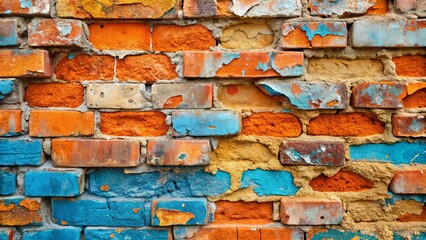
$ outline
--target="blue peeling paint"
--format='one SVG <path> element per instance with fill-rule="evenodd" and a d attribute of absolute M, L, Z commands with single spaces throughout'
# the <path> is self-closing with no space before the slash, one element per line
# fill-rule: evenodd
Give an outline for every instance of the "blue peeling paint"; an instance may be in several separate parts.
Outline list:
<path fill-rule="evenodd" d="M 243 173 L 241 180 L 241 188 L 252 188 L 255 193 L 259 196 L 263 196 L 276 195 L 283 196 L 294 195 L 298 190 L 293 181 L 293 177 L 291 173 L 286 171 L 271 171 L 259 169 L 253 170 L 248 170 Z"/>
<path fill-rule="evenodd" d="M 329 35 L 340 36 L 346 36 L 346 27 L 345 23 L 341 22 L 333 22 L 333 25 L 334 29 L 329 28 L 325 22 L 322 22 L 318 23 L 318 28 L 314 30 L 309 28 L 309 23 L 302 23 L 301 29 L 306 32 L 306 35 L 311 42 L 315 35 L 319 35 L 322 37 Z"/>
<path fill-rule="evenodd" d="M 406 239 L 415 240 L 425 240 L 426 238 L 426 232 L 415 233 L 405 232 L 394 232 L 393 236 L 393 240 L 408 240 Z"/>
<path fill-rule="evenodd" d="M 7 240 L 11 239 L 9 238 L 9 234 L 10 230 L 8 229 L 0 229 L 0 240 Z"/>
<path fill-rule="evenodd" d="M 27 139 L 12 140 L 0 139 L 0 166 L 26 165 L 40 165 L 42 162 L 42 140 L 25 140 Z"/>
<path fill-rule="evenodd" d="M 164 240 L 170 239 L 169 236 L 170 230 L 167 228 L 151 228 L 147 227 L 141 228 L 122 229 L 122 228 L 118 229 L 110 228 L 101 228 L 87 227 L 84 231 L 84 240 L 98 240 L 102 239 L 119 240 Z"/>
<path fill-rule="evenodd" d="M 68 170 L 55 171 L 53 170 L 46 169 L 44 170 L 31 170 L 26 172 L 24 180 L 25 192 L 25 196 L 39 196 L 43 197 L 47 196 L 66 197 L 71 197 L 80 195 L 83 191 L 83 187 L 81 183 L 83 181 L 84 173 L 82 170 L 74 170 L 76 171 Z"/>
<path fill-rule="evenodd" d="M 0 46 L 14 46 L 18 45 L 18 34 L 16 30 L 15 29 L 7 33 L 9 35 L 1 35 L 1 32 L 0 35 Z"/>
<path fill-rule="evenodd" d="M 426 164 L 426 142 L 415 142 L 411 143 L 405 142 L 399 142 L 392 144 L 374 144 L 352 145 L 350 147 L 350 156 L 352 160 L 357 161 L 387 162 L 395 164 L 409 164 L 411 163 Z"/>
<path fill-rule="evenodd" d="M 71 199 L 69 198 L 53 198 L 51 203 L 52 207 L 52 217 L 57 220 L 56 223 L 61 225 L 82 226 L 109 226 L 118 227 L 122 226 L 135 227 L 141 227 L 150 225 L 151 206 L 151 202 L 144 199 L 108 199 L 96 197 L 85 194 L 80 197 Z"/>
<path fill-rule="evenodd" d="M 207 200 L 204 198 L 195 198 L 191 199 L 187 198 L 185 199 L 162 199 L 154 200 L 152 204 L 153 204 L 153 213 L 151 221 L 151 226 L 161 226 L 161 222 L 155 213 L 158 209 L 177 211 L 192 214 L 194 217 L 190 219 L 184 224 L 178 224 L 181 225 L 189 225 L 187 226 L 196 225 L 203 225 L 207 224 Z"/>
<path fill-rule="evenodd" d="M 33 0 L 19 0 L 20 6 L 22 8 L 31 8 L 33 6 L 32 1 Z"/>
<path fill-rule="evenodd" d="M 15 81 L 11 80 L 0 80 L 0 100 L 2 100 L 8 96 L 8 95 L 14 91 L 14 87 Z"/>
<path fill-rule="evenodd" d="M 76 55 L 77 54 L 72 53 L 70 54 L 69 54 L 67 58 L 70 60 L 74 58 Z"/>
<path fill-rule="evenodd" d="M 225 52 L 221 54 L 223 55 L 222 56 L 221 58 L 222 64 L 228 65 L 231 62 L 235 59 L 241 58 L 240 57 L 240 53 L 232 52 Z"/>
<path fill-rule="evenodd" d="M 256 70 L 263 70 L 261 71 L 265 72 L 270 69 L 269 63 L 268 62 L 266 63 L 258 62 L 257 67 L 256 65 Z"/>
<path fill-rule="evenodd" d="M 271 68 L 275 71 L 281 76 L 299 76 L 303 75 L 303 66 L 299 65 L 294 66 L 292 67 L 288 67 L 280 68 L 275 65 L 275 59 L 278 52 L 269 52 L 268 55 L 269 55 L 270 63 Z"/>
<path fill-rule="evenodd" d="M 66 240 L 80 240 L 81 232 L 81 228 L 71 227 L 64 227 L 66 228 L 48 229 L 41 229 L 43 230 L 35 229 L 24 229 L 23 232 L 23 236 L 22 240 L 53 240 L 57 239 Z"/>
<path fill-rule="evenodd" d="M 16 174 L 11 172 L 3 171 L 0 170 L 0 195 L 10 195 L 15 193 L 16 189 Z"/>
<path fill-rule="evenodd" d="M 215 175 L 203 171 L 203 168 L 197 167 L 188 167 L 184 168 L 174 168 L 173 171 L 164 171 L 146 172 L 134 174 L 125 174 L 122 169 L 98 169 L 89 174 L 89 186 L 88 191 L 93 194 L 106 197 L 140 197 L 144 198 L 167 197 L 195 197 L 218 196 L 226 192 L 230 187 L 230 176 L 227 172 L 217 171 Z M 108 191 L 102 191 L 101 187 L 106 185 L 110 187 Z"/>
<path fill-rule="evenodd" d="M 72 27 L 68 24 L 60 24 L 62 25 L 58 25 L 57 28 L 62 36 L 66 36 L 71 33 L 72 29 Z"/>
<path fill-rule="evenodd" d="M 426 122 L 424 120 L 414 119 L 413 119 L 408 128 L 411 132 L 420 132 L 421 129 L 425 128 L 425 126 Z"/>
<path fill-rule="evenodd" d="M 343 231 L 335 229 L 327 229 L 327 230 L 320 232 L 315 233 L 310 240 L 321 240 L 325 239 L 332 240 L 354 239 L 361 240 L 378 240 L 377 236 L 370 234 L 361 233 L 360 231 Z"/>
<path fill-rule="evenodd" d="M 391 192 L 389 192 L 387 193 L 392 196 L 391 197 L 390 199 L 385 199 L 386 205 L 393 204 L 394 204 L 399 201 L 404 200 L 411 200 L 416 201 L 422 203 L 426 203 L 426 195 L 421 195 L 403 194 L 395 194 Z"/>

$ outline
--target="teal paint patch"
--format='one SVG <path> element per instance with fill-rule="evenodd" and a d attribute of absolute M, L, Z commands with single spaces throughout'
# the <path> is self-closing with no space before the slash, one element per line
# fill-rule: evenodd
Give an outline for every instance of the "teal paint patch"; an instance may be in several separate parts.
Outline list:
<path fill-rule="evenodd" d="M 426 195 L 421 195 L 403 194 L 395 194 L 389 191 L 388 194 L 392 196 L 391 197 L 390 199 L 385 199 L 386 205 L 393 204 L 394 204 L 399 201 L 404 200 L 411 200 L 416 201 L 422 203 L 426 203 Z"/>
<path fill-rule="evenodd" d="M 360 240 L 379 240 L 377 236 L 370 234 L 366 234 L 362 233 L 359 231 L 343 231 L 332 229 L 327 229 L 327 230 L 320 232 L 315 233 L 311 239 L 309 240 L 325 240 L 323 239 L 332 240 L 355 239 Z"/>
<path fill-rule="evenodd" d="M 80 240 L 81 234 L 81 228 L 71 227 L 64 227 L 66 228 L 48 229 L 39 230 L 37 229 L 24 229 L 23 232 L 23 236 L 22 240 L 54 240 L 58 239 L 63 240 Z"/>
<path fill-rule="evenodd" d="M 14 230 L 13 229 L 5 228 L 0 228 L 0 240 L 9 240 L 13 239 L 14 234 Z"/>
<path fill-rule="evenodd" d="M 270 69 L 269 63 L 268 62 L 266 63 L 258 62 L 257 67 L 256 65 L 256 70 L 263 70 L 261 71 L 265 72 Z"/>
<path fill-rule="evenodd" d="M 16 176 L 18 176 L 14 173 L 0 170 L 0 195 L 11 195 L 15 193 L 16 189 Z"/>
<path fill-rule="evenodd" d="M 305 33 L 308 38 L 311 42 L 315 35 L 319 35 L 322 37 L 324 37 L 328 35 L 341 36 L 346 36 L 346 27 L 345 23 L 341 22 L 333 22 L 333 27 L 331 28 L 327 26 L 327 23 L 323 22 L 319 22 L 318 24 L 318 28 L 314 30 L 310 28 L 309 27 L 309 23 L 302 23 L 301 29 L 306 32 Z"/>
<path fill-rule="evenodd" d="M 275 59 L 278 52 L 269 52 L 268 54 L 270 59 L 269 61 L 271 68 L 281 76 L 302 76 L 303 74 L 303 66 L 299 65 L 298 65 L 291 67 L 287 67 L 281 68 L 275 65 Z"/>
<path fill-rule="evenodd" d="M 84 231 L 84 240 L 99 240 L 103 239 L 120 240 L 165 240 L 170 239 L 171 231 L 167 228 L 152 228 L 148 227 L 140 228 L 123 228 L 125 229 L 106 228 L 86 227 Z"/>
<path fill-rule="evenodd" d="M 421 129 L 425 128 L 426 122 L 424 120 L 414 119 L 413 119 L 408 128 L 411 132 L 420 132 Z"/>
<path fill-rule="evenodd" d="M 20 6 L 20 7 L 24 9 L 25 8 L 31 8 L 33 5 L 32 0 L 19 0 Z"/>
<path fill-rule="evenodd" d="M 415 233 L 405 232 L 400 231 L 398 232 L 394 232 L 393 237 L 394 239 L 392 240 L 408 240 L 406 239 L 415 240 L 425 240 L 426 238 L 426 232 Z"/>
<path fill-rule="evenodd" d="M 39 165 L 43 162 L 42 140 L 26 139 L 10 140 L 4 139 L 0 139 L 0 166 L 28 165 Z"/>
<path fill-rule="evenodd" d="M 185 199 L 162 199 L 154 200 L 152 204 L 153 210 L 152 208 L 152 213 L 151 226 L 163 226 L 165 225 L 160 223 L 162 223 L 162 218 L 158 218 L 157 211 L 169 211 L 176 212 L 176 214 L 183 213 L 190 215 L 192 215 L 192 217 L 188 219 L 188 221 L 184 223 L 182 222 L 175 225 L 185 225 L 189 226 L 194 225 L 204 225 L 208 223 L 207 215 L 207 200 L 204 198 L 194 198 L 192 199 L 188 198 Z"/>
<path fill-rule="evenodd" d="M 4 99 L 14 91 L 15 80 L 1 80 L 0 83 L 0 100 L 2 100 Z"/>
<path fill-rule="evenodd" d="M 58 23 L 57 28 L 62 36 L 66 36 L 70 34 L 72 30 L 72 27 L 68 24 L 61 24 L 59 25 Z"/>
<path fill-rule="evenodd" d="M 247 170 L 242 174 L 241 183 L 240 189 L 247 188 L 252 188 L 255 193 L 259 196 L 266 196 L 275 195 L 282 196 L 295 195 L 299 188 L 294 185 L 294 179 L 291 173 L 286 171 L 271 171 L 259 169 L 253 170 Z"/>
<path fill-rule="evenodd" d="M 74 59 L 76 55 L 77 54 L 72 53 L 67 56 L 68 60 Z"/>

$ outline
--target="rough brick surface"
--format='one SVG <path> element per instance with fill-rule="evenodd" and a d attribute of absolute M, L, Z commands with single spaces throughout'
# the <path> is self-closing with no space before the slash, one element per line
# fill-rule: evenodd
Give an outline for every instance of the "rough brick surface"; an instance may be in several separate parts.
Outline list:
<path fill-rule="evenodd" d="M 315 191 L 332 192 L 356 192 L 365 190 L 373 188 L 374 186 L 373 182 L 355 173 L 347 171 L 338 171 L 335 175 L 328 177 L 323 174 L 311 180 L 309 184 Z"/>
<path fill-rule="evenodd" d="M 77 20 L 60 19 L 56 20 L 50 19 L 44 19 L 36 18 L 31 21 L 28 28 L 28 44 L 31 46 L 38 47 L 42 46 L 47 47 L 77 47 L 82 46 L 83 42 L 85 39 L 84 31 L 82 22 Z"/>
<path fill-rule="evenodd" d="M 215 203 L 216 207 L 215 217 L 215 223 L 222 224 L 263 224 L 272 222 L 273 208 L 272 203 L 268 202 L 263 203 L 253 202 L 238 202 L 220 201 Z"/>
<path fill-rule="evenodd" d="M 155 25 L 153 29 L 152 36 L 152 47 L 154 51 L 162 51 L 169 52 L 191 50 L 208 50 L 216 45 L 216 41 L 211 32 L 205 27 L 201 25 L 180 26 L 170 25 Z"/>
<path fill-rule="evenodd" d="M 242 129 L 241 134 L 246 135 L 258 135 L 262 136 L 285 137 L 296 137 L 300 135 L 302 131 L 301 124 L 297 117 L 292 114 L 286 113 L 275 113 L 266 112 L 262 113 L 254 113 L 250 116 L 242 119 Z"/>
<path fill-rule="evenodd" d="M 62 58 L 57 64 L 55 70 L 56 77 L 59 79 L 74 82 L 78 81 L 91 80 L 112 80 L 114 75 L 114 58 L 109 56 L 96 55 L 74 54 L 70 54 Z"/>
<path fill-rule="evenodd" d="M 31 107 L 65 107 L 74 108 L 79 106 L 83 103 L 84 99 L 84 88 L 81 84 L 67 83 L 34 83 L 28 85 L 25 92 L 25 99 Z"/>
<path fill-rule="evenodd" d="M 396 69 L 396 74 L 400 76 L 413 77 L 422 77 L 426 76 L 426 56 L 420 55 L 404 55 L 406 56 L 396 57 L 391 60 L 394 62 Z"/>
<path fill-rule="evenodd" d="M 9 197 L 0 199 L 0 226 L 15 226 L 38 225 L 42 225 L 42 218 L 40 212 L 41 208 L 40 199 L 34 199 L 18 197 Z"/>
<path fill-rule="evenodd" d="M 5 139 L 0 139 L 0 165 L 3 166 L 26 165 L 41 165 L 44 159 L 43 157 L 42 142 L 41 140 L 25 139 L 15 139 L 11 140 Z"/>

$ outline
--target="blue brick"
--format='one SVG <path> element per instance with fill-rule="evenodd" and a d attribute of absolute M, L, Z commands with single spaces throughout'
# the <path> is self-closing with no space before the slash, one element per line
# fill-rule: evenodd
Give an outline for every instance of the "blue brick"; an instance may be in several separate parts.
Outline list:
<path fill-rule="evenodd" d="M 10 140 L 0 139 L 0 166 L 26 165 L 41 165 L 43 161 L 42 148 L 42 140 L 32 140 L 28 139 Z"/>
<path fill-rule="evenodd" d="M 65 228 L 45 229 L 27 229 L 23 230 L 23 236 L 22 240 L 76 240 L 80 240 L 81 234 L 81 228 L 71 227 L 63 227 Z"/>
<path fill-rule="evenodd" d="M 152 228 L 148 227 L 127 229 L 101 228 L 87 227 L 84 231 L 85 240 L 99 240 L 103 239 L 118 240 L 173 240 L 170 228 Z"/>
<path fill-rule="evenodd" d="M 224 136 L 233 135 L 237 134 L 240 130 L 241 125 L 240 120 L 239 114 L 235 112 L 227 111 L 187 111 L 183 112 L 172 112 L 172 124 L 174 129 L 177 134 L 184 136 Z"/>
<path fill-rule="evenodd" d="M 91 196 L 87 194 L 77 198 L 56 198 L 52 199 L 52 216 L 57 224 L 76 226 L 105 226 L 118 227 L 122 226 L 135 227 L 141 227 L 150 225 L 150 209 L 151 203 L 143 199 L 108 199 Z M 118 182 L 115 184 L 123 184 Z"/>
<path fill-rule="evenodd" d="M 392 144 L 372 144 L 354 145 L 350 146 L 350 158 L 355 161 L 360 160 L 364 161 L 383 162 L 387 162 L 395 164 L 409 164 L 411 163 L 426 164 L 426 142 L 415 142 L 411 143 L 405 142 L 399 142 Z"/>
<path fill-rule="evenodd" d="M 89 192 L 96 195 L 108 197 L 115 197 L 119 196 L 126 197 L 140 197 L 144 198 L 163 197 L 194 197 L 217 196 L 222 194 L 230 188 L 230 176 L 227 172 L 218 171 L 215 175 L 203 171 L 203 168 L 175 168 L 171 171 L 164 171 L 146 172 L 134 174 L 125 174 L 122 169 L 98 169 L 89 174 Z"/>
<path fill-rule="evenodd" d="M 11 80 L 0 80 L 0 100 L 2 100 L 4 99 L 15 90 L 14 89 L 15 82 Z"/>
<path fill-rule="evenodd" d="M 184 225 L 204 225 L 208 223 L 207 202 L 206 198 L 187 198 L 185 199 L 159 199 L 153 200 L 152 205 L 152 211 L 151 222 L 152 226 L 161 226 Z"/>
<path fill-rule="evenodd" d="M 294 195 L 298 190 L 293 181 L 294 179 L 291 173 L 286 171 L 273 171 L 258 169 L 253 170 L 249 170 L 245 171 L 242 175 L 240 188 L 252 188 L 255 193 L 259 196 L 263 196 L 276 195 L 283 196 Z"/>
<path fill-rule="evenodd" d="M 14 173 L 3 171 L 0 170 L 0 195 L 10 195 L 15 193 L 16 187 L 16 174 Z"/>
<path fill-rule="evenodd" d="M 422 195 L 404 194 L 395 194 L 391 192 L 388 192 L 388 194 L 392 196 L 391 197 L 390 199 L 385 199 L 386 204 L 394 204 L 399 201 L 402 200 L 411 200 L 416 201 L 422 203 L 426 203 L 426 195 Z"/>
<path fill-rule="evenodd" d="M 0 19 L 0 29 L 3 29 L 3 31 L 0 31 L 0 46 L 11 46 L 18 45 L 18 20 L 16 19 Z"/>
<path fill-rule="evenodd" d="M 14 234 L 14 230 L 10 228 L 0 228 L 0 240 L 8 240 L 13 239 Z M 9 238 L 10 235 L 13 238 Z"/>
<path fill-rule="evenodd" d="M 377 236 L 372 234 L 366 234 L 362 233 L 359 231 L 344 231 L 333 229 L 320 229 L 318 232 L 318 229 L 313 229 L 313 230 L 307 234 L 310 235 L 312 231 L 313 232 L 314 232 L 308 240 L 324 240 L 322 239 L 333 240 L 353 239 L 362 240 L 379 240 Z"/>
<path fill-rule="evenodd" d="M 80 195 L 84 190 L 84 171 L 77 169 L 72 170 L 70 169 L 63 170 L 57 169 L 41 169 L 39 170 L 30 170 L 25 173 L 24 183 L 25 193 L 26 196 L 46 196 L 67 197 L 71 197 Z"/>
<path fill-rule="evenodd" d="M 392 240 L 404 240 L 408 239 L 413 240 L 425 240 L 426 238 L 426 232 L 415 233 L 405 232 L 394 232 L 393 237 L 394 239 Z"/>

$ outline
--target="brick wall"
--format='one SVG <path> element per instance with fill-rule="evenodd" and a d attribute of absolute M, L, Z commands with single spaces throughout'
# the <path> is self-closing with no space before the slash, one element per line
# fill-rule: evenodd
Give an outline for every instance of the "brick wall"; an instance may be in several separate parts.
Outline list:
<path fill-rule="evenodd" d="M 165 239 L 252 240 L 355 240 L 426 239 L 426 0 L 174 0 L 2 0 L 0 6 L 0 240 L 44 240 L 115 239 L 160 240 Z"/>

